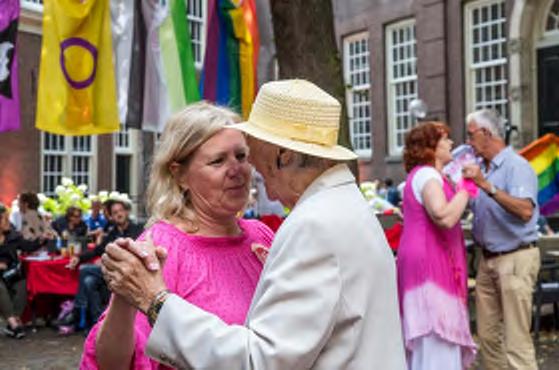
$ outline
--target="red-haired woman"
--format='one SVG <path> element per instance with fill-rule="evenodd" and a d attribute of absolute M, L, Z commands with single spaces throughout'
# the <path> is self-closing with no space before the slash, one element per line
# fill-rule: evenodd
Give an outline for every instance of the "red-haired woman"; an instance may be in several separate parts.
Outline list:
<path fill-rule="evenodd" d="M 442 173 L 443 166 L 452 160 L 451 149 L 453 143 L 449 136 L 448 126 L 438 122 L 426 122 L 412 129 L 406 136 L 404 152 L 405 169 L 408 173 L 403 197 L 404 227 L 398 251 L 397 269 L 398 273 L 398 285 L 404 337 L 408 358 L 408 366 L 411 370 L 434 369 L 458 370 L 470 365 L 475 356 L 475 346 L 470 333 L 467 306 L 467 274 L 464 241 L 459 220 L 468 202 L 469 194 L 465 189 L 455 191 L 454 187 Z"/>

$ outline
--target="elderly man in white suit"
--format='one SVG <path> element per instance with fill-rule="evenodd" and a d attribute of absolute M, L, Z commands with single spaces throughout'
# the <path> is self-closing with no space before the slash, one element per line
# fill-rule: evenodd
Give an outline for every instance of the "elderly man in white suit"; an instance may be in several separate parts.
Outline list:
<path fill-rule="evenodd" d="M 110 288 L 147 315 L 153 327 L 147 346 L 148 355 L 165 364 L 182 369 L 225 369 L 229 370 L 266 369 L 274 370 L 321 369 L 363 369 L 402 370 L 406 367 L 400 325 L 394 260 L 378 221 L 367 206 L 345 161 L 355 159 L 354 153 L 336 144 L 339 127 L 340 105 L 338 101 L 312 83 L 302 80 L 287 80 L 267 83 L 261 87 L 248 121 L 234 126 L 247 134 L 251 161 L 264 178 L 269 197 L 280 201 L 292 210 L 278 231 L 269 253 L 244 326 L 227 325 L 214 315 L 208 313 L 167 291 L 159 271 L 147 271 L 138 257 L 145 245 L 120 241 L 120 246 L 110 245 L 103 257 L 104 271 Z M 119 273 L 121 267 L 129 263 L 142 271 L 141 278 Z"/>

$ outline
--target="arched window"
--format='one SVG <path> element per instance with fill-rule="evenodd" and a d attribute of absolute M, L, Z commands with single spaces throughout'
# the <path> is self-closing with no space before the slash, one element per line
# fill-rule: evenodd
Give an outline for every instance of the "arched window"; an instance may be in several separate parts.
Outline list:
<path fill-rule="evenodd" d="M 559 32 L 559 0 L 554 0 L 551 5 L 547 17 L 545 33 L 552 32 Z"/>

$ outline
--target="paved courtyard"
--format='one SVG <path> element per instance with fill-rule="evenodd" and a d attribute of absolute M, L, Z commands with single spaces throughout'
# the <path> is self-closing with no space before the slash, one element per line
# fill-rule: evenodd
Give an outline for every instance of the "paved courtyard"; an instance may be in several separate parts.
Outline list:
<path fill-rule="evenodd" d="M 59 336 L 56 331 L 50 328 L 41 327 L 35 332 L 29 332 L 25 339 L 17 340 L 0 336 L 0 369 L 13 370 L 54 370 L 77 369 L 81 355 L 84 339 L 83 335 L 76 334 L 65 337 Z M 543 332 L 538 352 L 538 359 L 540 370 L 557 370 L 559 362 L 559 332 Z M 483 369 L 477 364 L 473 369 L 478 370 Z"/>
<path fill-rule="evenodd" d="M 0 335 L 0 369 L 13 370 L 54 370 L 77 369 L 83 348 L 84 336 L 77 334 L 66 337 L 59 336 L 55 330 L 50 328 L 41 327 L 35 332 L 28 331 L 27 335 L 24 339 L 16 340 Z"/>

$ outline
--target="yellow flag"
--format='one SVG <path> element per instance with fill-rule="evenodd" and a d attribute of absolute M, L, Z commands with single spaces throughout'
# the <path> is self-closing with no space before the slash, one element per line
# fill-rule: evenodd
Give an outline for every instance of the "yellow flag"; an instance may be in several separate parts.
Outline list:
<path fill-rule="evenodd" d="M 70 135 L 87 135 L 113 132 L 119 130 L 119 123 L 116 94 L 116 87 L 112 56 L 112 45 L 110 25 L 109 0 L 44 0 L 43 34 L 38 92 L 38 101 L 36 123 L 38 129 L 57 134 Z"/>

